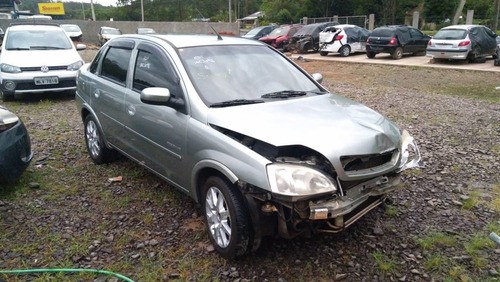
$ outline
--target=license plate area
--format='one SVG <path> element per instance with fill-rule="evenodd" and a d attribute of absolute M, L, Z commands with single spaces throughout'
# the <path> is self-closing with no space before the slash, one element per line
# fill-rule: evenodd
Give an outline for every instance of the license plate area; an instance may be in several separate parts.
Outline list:
<path fill-rule="evenodd" d="M 35 85 L 48 85 L 57 84 L 59 83 L 58 78 L 57 76 L 53 76 L 51 77 L 35 77 L 34 80 Z"/>

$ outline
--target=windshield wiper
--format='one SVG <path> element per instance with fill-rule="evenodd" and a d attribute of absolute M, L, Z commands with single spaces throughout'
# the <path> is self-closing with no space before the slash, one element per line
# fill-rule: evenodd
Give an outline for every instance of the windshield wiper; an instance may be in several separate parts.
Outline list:
<path fill-rule="evenodd" d="M 231 100 L 215 103 L 210 105 L 210 107 L 214 108 L 219 107 L 225 107 L 229 106 L 242 105 L 260 103 L 264 103 L 264 101 L 262 100 L 252 99 L 254 100 L 248 99 L 234 99 L 236 100 Z"/>
<path fill-rule="evenodd" d="M 30 50 L 29 48 L 23 47 L 14 47 L 10 48 L 5 48 L 8 50 Z"/>
<path fill-rule="evenodd" d="M 296 97 L 308 95 L 306 91 L 299 91 L 287 90 L 283 90 L 285 91 L 274 92 L 262 95 L 261 98 L 278 98 L 283 99 L 292 97 Z"/>
<path fill-rule="evenodd" d="M 67 48 L 52 46 L 30 46 L 30 49 L 34 49 L 47 50 L 52 50 L 56 49 L 57 50 L 61 49 L 65 49 Z"/>

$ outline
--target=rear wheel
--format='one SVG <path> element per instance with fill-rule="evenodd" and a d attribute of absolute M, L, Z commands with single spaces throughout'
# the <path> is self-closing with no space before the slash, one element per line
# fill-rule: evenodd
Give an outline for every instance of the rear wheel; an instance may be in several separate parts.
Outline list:
<path fill-rule="evenodd" d="M 398 60 L 402 58 L 403 56 L 403 49 L 401 47 L 397 47 L 391 54 L 392 58 L 396 60 Z"/>
<path fill-rule="evenodd" d="M 325 51 L 321 51 L 319 52 L 321 56 L 327 56 L 328 54 L 329 53 Z"/>
<path fill-rule="evenodd" d="M 350 46 L 346 45 L 343 45 L 339 50 L 340 56 L 342 57 L 346 57 L 350 55 L 351 51 L 351 50 Z"/>
<path fill-rule="evenodd" d="M 244 255 L 251 249 L 252 238 L 250 221 L 247 208 L 244 204 L 242 195 L 235 190 L 236 188 L 222 178 L 216 176 L 212 176 L 207 179 L 203 186 L 203 202 L 205 214 L 205 221 L 207 226 L 210 239 L 216 251 L 222 256 L 230 259 Z"/>
<path fill-rule="evenodd" d="M 103 136 L 97 124 L 97 123 L 92 115 L 88 115 L 85 119 L 84 124 L 84 129 L 85 139 L 87 150 L 90 156 L 94 163 L 99 164 L 107 163 L 111 160 L 113 153 L 112 149 L 107 148 L 104 142 Z"/>
<path fill-rule="evenodd" d="M 366 53 L 367 57 L 371 59 L 374 58 L 375 58 L 376 53 L 375 52 L 367 51 Z"/>

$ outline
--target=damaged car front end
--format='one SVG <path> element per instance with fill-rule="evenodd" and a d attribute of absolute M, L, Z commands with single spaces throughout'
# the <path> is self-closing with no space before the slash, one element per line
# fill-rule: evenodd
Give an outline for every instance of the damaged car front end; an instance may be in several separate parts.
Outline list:
<path fill-rule="evenodd" d="M 90 158 L 97 164 L 109 162 L 114 151 L 118 151 L 170 183 L 200 204 L 209 236 L 216 252 L 227 259 L 242 256 L 258 248 L 263 237 L 279 235 L 287 239 L 317 233 L 336 233 L 348 227 L 384 201 L 389 193 L 401 186 L 401 172 L 419 165 L 420 155 L 417 145 L 410 134 L 367 106 L 330 92 L 321 85 L 322 76 L 318 73 L 310 75 L 279 51 L 261 42 L 232 37 L 201 35 L 126 35 L 113 39 L 101 49 L 93 62 L 82 67 L 78 73 L 76 102 L 84 124 L 84 138 Z M 114 56 L 124 53 L 123 58 L 129 58 L 122 65 L 130 75 L 121 76 L 124 82 L 115 82 L 114 72 L 106 73 L 114 68 Z M 114 79 L 101 79 L 102 72 Z"/>

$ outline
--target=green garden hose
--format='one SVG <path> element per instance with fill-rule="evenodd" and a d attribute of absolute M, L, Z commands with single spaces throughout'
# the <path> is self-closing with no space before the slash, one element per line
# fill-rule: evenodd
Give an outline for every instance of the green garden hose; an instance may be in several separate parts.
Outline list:
<path fill-rule="evenodd" d="M 123 275 L 109 271 L 105 270 L 91 269 L 73 269 L 59 268 L 61 269 L 54 268 L 56 269 L 29 269 L 7 270 L 0 270 L 0 274 L 13 274 L 17 275 L 37 273 L 93 273 L 106 275 L 113 276 L 128 282 L 133 282 L 135 281 Z"/>

